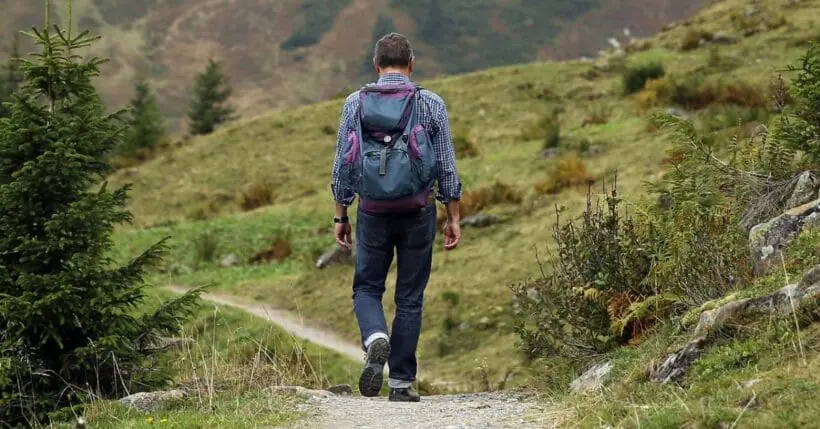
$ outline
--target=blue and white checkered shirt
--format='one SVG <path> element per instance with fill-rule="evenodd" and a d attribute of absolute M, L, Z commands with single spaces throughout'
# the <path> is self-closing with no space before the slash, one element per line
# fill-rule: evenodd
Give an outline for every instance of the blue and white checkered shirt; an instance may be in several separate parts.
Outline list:
<path fill-rule="evenodd" d="M 415 112 L 419 117 L 419 121 L 428 131 L 432 139 L 437 159 L 438 173 L 438 183 L 437 200 L 444 204 L 461 198 L 462 185 L 459 178 L 455 160 L 455 155 L 445 102 L 436 94 L 426 89 L 421 91 L 416 99 Z M 339 172 L 343 157 L 342 152 L 343 144 L 349 133 L 357 128 L 354 119 L 359 107 L 358 91 L 348 97 L 342 110 L 341 119 L 338 133 L 336 153 L 332 171 L 332 190 L 335 200 L 345 206 L 351 205 L 355 197 L 354 192 L 341 183 Z M 400 73 L 386 73 L 378 80 L 377 85 L 393 85 L 411 82 L 408 77 Z"/>

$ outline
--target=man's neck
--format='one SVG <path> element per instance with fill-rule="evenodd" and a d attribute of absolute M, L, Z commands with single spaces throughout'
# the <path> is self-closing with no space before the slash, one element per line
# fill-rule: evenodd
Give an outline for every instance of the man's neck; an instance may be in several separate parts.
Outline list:
<path fill-rule="evenodd" d="M 410 72 L 408 69 L 398 68 L 386 68 L 379 71 L 379 77 L 383 77 L 387 74 L 400 74 L 408 78 L 410 78 Z"/>

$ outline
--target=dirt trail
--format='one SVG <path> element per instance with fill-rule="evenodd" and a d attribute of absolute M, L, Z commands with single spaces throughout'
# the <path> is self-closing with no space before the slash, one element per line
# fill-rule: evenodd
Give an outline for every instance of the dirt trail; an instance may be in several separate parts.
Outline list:
<path fill-rule="evenodd" d="M 244 302 L 238 298 L 216 294 L 203 294 L 202 299 L 223 305 L 240 309 L 267 320 L 285 330 L 295 337 L 307 340 L 328 349 L 335 351 L 356 361 L 363 361 L 364 353 L 360 347 L 344 340 L 335 334 L 308 326 L 302 319 L 290 312 L 274 309 L 268 306 L 256 303 Z M 189 289 L 182 287 L 172 286 L 167 289 L 180 294 L 184 293 Z"/>
<path fill-rule="evenodd" d="M 548 411 L 541 409 L 539 402 L 531 396 L 513 392 L 495 392 L 474 394 L 425 396 L 420 403 L 413 404 L 388 402 L 385 398 L 367 398 L 356 396 L 316 396 L 311 398 L 306 409 L 311 416 L 298 422 L 290 428 L 329 429 L 372 429 L 391 428 L 444 429 L 501 429 L 510 428 L 523 429 L 553 427 Z M 203 294 L 202 298 L 207 301 L 240 309 L 265 319 L 285 330 L 295 337 L 310 341 L 346 356 L 356 361 L 363 361 L 364 354 L 361 348 L 342 339 L 335 334 L 308 326 L 297 316 L 289 312 L 270 308 L 264 305 L 244 302 L 237 298 L 216 294 Z M 168 287 L 172 292 L 183 294 L 188 289 L 181 287 Z M 534 420 L 528 413 L 538 411 L 539 418 Z"/>

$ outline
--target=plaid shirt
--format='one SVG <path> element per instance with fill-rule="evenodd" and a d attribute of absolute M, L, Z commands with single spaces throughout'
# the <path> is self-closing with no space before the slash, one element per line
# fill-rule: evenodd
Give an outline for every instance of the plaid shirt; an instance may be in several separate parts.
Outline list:
<path fill-rule="evenodd" d="M 438 183 L 437 200 L 444 204 L 456 200 L 460 200 L 462 184 L 459 179 L 446 106 L 442 99 L 436 94 L 427 90 L 421 90 L 416 100 L 415 111 L 419 118 L 419 122 L 424 125 L 433 140 L 437 160 L 438 172 Z M 343 144 L 349 133 L 356 129 L 355 119 L 359 106 L 358 91 L 348 97 L 343 107 L 337 140 L 335 159 L 333 164 L 331 188 L 336 201 L 345 206 L 351 205 L 355 196 L 354 192 L 341 183 L 339 173 L 343 156 L 342 152 Z M 378 80 L 377 85 L 410 83 L 409 78 L 399 73 L 386 73 Z"/>

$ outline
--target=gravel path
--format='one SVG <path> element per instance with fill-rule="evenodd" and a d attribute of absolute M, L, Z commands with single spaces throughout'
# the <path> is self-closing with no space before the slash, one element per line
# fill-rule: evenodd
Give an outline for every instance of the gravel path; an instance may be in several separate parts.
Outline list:
<path fill-rule="evenodd" d="M 420 403 L 391 403 L 385 398 L 366 398 L 355 396 L 335 396 L 322 391 L 320 395 L 313 395 L 303 409 L 313 417 L 295 423 L 291 429 L 373 429 L 390 428 L 435 429 L 503 429 L 510 428 L 523 429 L 553 427 L 552 423 L 542 421 L 535 423 L 527 418 L 527 411 L 540 409 L 538 402 L 533 398 L 524 394 L 511 392 L 502 392 L 458 395 L 423 396 Z M 230 296 L 204 293 L 201 298 L 215 303 L 240 309 L 263 318 L 281 327 L 296 337 L 308 340 L 347 356 L 356 361 L 362 361 L 363 355 L 361 348 L 349 343 L 332 333 L 308 326 L 298 317 L 290 312 L 273 309 L 267 306 L 245 302 Z M 167 288 L 177 293 L 183 293 L 188 289 L 180 287 Z M 544 418 L 546 410 L 540 410 L 539 415 Z"/>
<path fill-rule="evenodd" d="M 550 427 L 542 422 L 537 424 L 527 419 L 527 412 L 539 408 L 533 399 L 510 393 L 486 393 L 482 394 L 436 396 L 422 397 L 421 403 L 392 403 L 383 398 L 344 397 L 338 396 L 311 399 L 311 403 L 315 406 L 316 415 L 312 418 L 298 422 L 291 428 L 330 429 L 371 429 L 394 428 L 433 429 L 502 429 L 511 428 L 524 429 Z"/>

